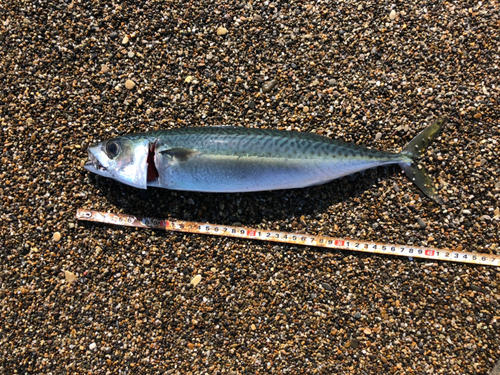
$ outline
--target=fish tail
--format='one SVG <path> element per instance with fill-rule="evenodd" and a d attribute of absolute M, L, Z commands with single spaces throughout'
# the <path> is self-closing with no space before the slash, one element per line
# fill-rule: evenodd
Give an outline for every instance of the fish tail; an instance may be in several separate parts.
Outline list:
<path fill-rule="evenodd" d="M 404 147 L 402 153 L 410 156 L 414 161 L 410 162 L 403 162 L 399 164 L 408 177 L 412 181 L 430 198 L 440 204 L 443 204 L 443 200 L 438 194 L 435 187 L 424 166 L 418 164 L 415 160 L 422 155 L 437 135 L 445 123 L 445 119 L 442 118 L 437 120 L 431 125 L 426 128 Z"/>

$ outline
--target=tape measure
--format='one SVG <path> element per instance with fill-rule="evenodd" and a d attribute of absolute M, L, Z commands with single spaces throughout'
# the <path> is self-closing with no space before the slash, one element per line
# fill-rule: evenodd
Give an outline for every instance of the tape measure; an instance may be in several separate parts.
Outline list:
<path fill-rule="evenodd" d="M 500 266 L 500 255 L 485 254 L 460 251 L 433 249 L 434 248 L 405 245 L 386 244 L 374 242 L 335 238 L 326 236 L 263 230 L 223 225 L 217 225 L 177 220 L 165 220 L 121 214 L 115 214 L 83 209 L 77 209 L 76 219 L 86 221 L 141 228 L 160 229 L 171 231 L 232 237 L 277 242 L 298 245 L 313 246 L 333 249 L 357 251 L 367 253 L 384 254 L 438 260 L 494 266 Z"/>

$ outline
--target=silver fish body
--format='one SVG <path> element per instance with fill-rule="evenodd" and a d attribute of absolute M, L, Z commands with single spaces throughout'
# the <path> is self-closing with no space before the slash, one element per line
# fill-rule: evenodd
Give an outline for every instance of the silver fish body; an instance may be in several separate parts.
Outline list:
<path fill-rule="evenodd" d="M 244 192 L 298 188 L 322 184 L 341 177 L 374 167 L 398 163 L 426 194 L 433 198 L 437 197 L 425 171 L 416 167 L 413 162 L 419 151 L 423 151 L 436 135 L 443 123 L 441 119 L 421 132 L 401 153 L 390 153 L 342 142 L 315 134 L 274 130 L 237 127 L 211 127 L 164 130 L 120 136 L 89 147 L 90 161 L 85 165 L 88 170 L 140 188 L 149 186 L 180 190 L 207 192 Z"/>
<path fill-rule="evenodd" d="M 404 162 L 411 162 L 411 156 L 403 154 L 392 154 L 340 142 L 318 135 L 272 130 L 224 127 L 196 128 L 158 133 L 155 148 L 155 163 L 159 177 L 147 185 L 179 190 L 214 192 L 243 192 L 298 188 L 322 184 L 337 178 L 376 166 Z"/>

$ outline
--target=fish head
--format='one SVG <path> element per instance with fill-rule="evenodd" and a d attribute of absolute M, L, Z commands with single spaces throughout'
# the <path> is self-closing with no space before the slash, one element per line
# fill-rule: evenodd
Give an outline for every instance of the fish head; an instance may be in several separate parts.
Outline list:
<path fill-rule="evenodd" d="M 88 152 L 89 160 L 84 167 L 89 171 L 104 177 L 108 177 L 125 184 L 142 189 L 147 189 L 148 167 L 148 158 L 150 150 L 150 141 L 146 138 L 139 138 L 117 137 L 94 144 L 88 147 Z"/>

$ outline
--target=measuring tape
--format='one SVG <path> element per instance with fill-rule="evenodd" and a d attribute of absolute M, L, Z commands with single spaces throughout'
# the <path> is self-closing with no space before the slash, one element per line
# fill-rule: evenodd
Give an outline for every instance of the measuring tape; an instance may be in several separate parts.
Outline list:
<path fill-rule="evenodd" d="M 500 255 L 485 254 L 460 251 L 442 250 L 432 248 L 402 245 L 386 244 L 375 242 L 358 241 L 349 239 L 343 239 L 324 236 L 293 233 L 277 231 L 271 231 L 241 227 L 209 224 L 176 220 L 162 220 L 153 218 L 107 213 L 83 209 L 78 209 L 76 215 L 78 220 L 141 228 L 160 229 L 181 232 L 214 235 L 277 242 L 290 244 L 320 247 L 380 254 L 386 254 L 419 258 L 494 266 L 500 266 Z"/>

